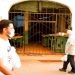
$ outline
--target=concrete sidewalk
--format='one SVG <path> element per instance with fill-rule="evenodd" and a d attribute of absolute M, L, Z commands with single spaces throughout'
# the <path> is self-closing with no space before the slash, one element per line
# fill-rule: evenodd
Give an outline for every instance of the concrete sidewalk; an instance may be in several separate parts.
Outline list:
<path fill-rule="evenodd" d="M 69 72 L 71 68 L 72 67 L 68 66 L 67 72 L 61 72 L 60 73 L 59 68 L 61 68 L 63 64 L 62 63 L 64 62 L 57 62 L 58 61 L 61 61 L 59 59 L 63 56 L 61 55 L 49 55 L 35 56 L 21 55 L 20 54 L 22 65 L 20 69 L 14 71 L 15 75 L 75 75 L 75 74 L 68 74 L 68 70 Z M 54 61 L 55 61 L 57 61 L 56 62 L 53 62 Z M 52 61 L 51 63 L 50 61 L 51 61 Z"/>

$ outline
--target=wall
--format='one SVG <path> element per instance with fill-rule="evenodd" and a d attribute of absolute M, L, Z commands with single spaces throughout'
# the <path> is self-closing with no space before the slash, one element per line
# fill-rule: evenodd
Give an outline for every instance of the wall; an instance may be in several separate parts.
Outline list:
<path fill-rule="evenodd" d="M 2 9 L 0 12 L 0 19 L 8 19 L 8 14 L 9 10 L 11 7 L 13 5 L 20 2 L 26 1 L 28 0 L 0 0 L 0 9 Z M 75 30 L 75 9 L 74 8 L 75 4 L 75 0 L 48 0 L 49 1 L 54 1 L 68 6 L 70 9 L 72 13 L 72 21 L 71 25 L 72 25 L 74 32 Z M 46 1 L 47 1 L 47 0 L 46 0 Z"/>
<path fill-rule="evenodd" d="M 29 1 L 21 3 L 20 3 L 12 7 L 12 9 L 21 10 L 26 11 L 30 11 L 37 12 L 37 2 L 27 2 Z"/>
<path fill-rule="evenodd" d="M 38 2 L 36 1 L 26 1 L 28 2 L 24 1 L 26 2 L 19 3 L 13 6 L 12 9 L 15 10 L 13 9 L 17 10 L 28 11 L 34 12 L 38 12 Z M 44 1 L 46 2 L 41 2 L 39 3 L 40 5 L 39 4 L 40 8 L 39 6 L 40 10 L 42 7 L 49 8 L 61 8 L 65 7 L 59 4 L 56 4 L 52 2 L 46 1 L 48 2 Z"/>

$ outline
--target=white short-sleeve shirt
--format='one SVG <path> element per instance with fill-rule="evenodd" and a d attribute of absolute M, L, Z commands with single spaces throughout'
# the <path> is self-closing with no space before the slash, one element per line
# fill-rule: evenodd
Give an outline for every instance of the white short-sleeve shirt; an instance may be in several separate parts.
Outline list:
<path fill-rule="evenodd" d="M 75 55 L 75 39 L 73 38 L 68 38 L 65 48 L 65 52 L 66 54 Z M 70 50 L 69 48 L 70 46 Z"/>
<path fill-rule="evenodd" d="M 1 38 L 0 39 L 0 57 L 3 61 L 3 64 L 8 68 L 11 70 L 12 68 L 12 64 L 10 62 L 10 54 L 9 54 L 11 46 L 10 45 L 9 40 L 6 41 Z M 0 71 L 0 75 L 4 75 L 1 73 Z"/>

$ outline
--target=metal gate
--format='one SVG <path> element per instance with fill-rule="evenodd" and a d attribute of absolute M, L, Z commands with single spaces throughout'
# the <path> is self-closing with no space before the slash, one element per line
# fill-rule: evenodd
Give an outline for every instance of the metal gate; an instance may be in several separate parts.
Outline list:
<path fill-rule="evenodd" d="M 25 41 L 24 37 L 25 39 L 24 34 L 24 12 L 20 12 L 14 11 L 16 12 L 9 12 L 9 20 L 11 20 L 13 22 L 15 30 L 15 36 L 10 40 L 10 44 L 15 47 L 16 47 L 18 53 L 25 53 Z"/>
<path fill-rule="evenodd" d="M 40 12 L 34 13 L 36 12 L 32 12 L 30 13 L 29 14 L 29 22 L 28 20 L 29 28 L 28 26 L 29 30 L 28 33 L 29 45 L 31 45 L 35 48 L 33 48 L 31 53 L 38 54 L 48 54 L 52 53 L 50 48 L 47 47 L 49 46 L 45 46 L 42 44 L 44 44 L 43 40 L 44 42 L 43 37 L 44 35 L 53 34 L 57 33 L 56 32 L 57 27 L 56 29 L 56 22 L 57 24 L 56 19 L 56 14 L 52 13 L 44 13 Z M 46 45 L 48 45 L 48 41 L 46 41 Z"/>
<path fill-rule="evenodd" d="M 71 22 L 70 23 L 71 18 L 71 14 L 70 13 L 62 12 L 63 11 L 59 12 L 55 11 L 56 9 L 51 8 L 53 9 L 53 13 L 52 11 L 47 11 L 47 9 L 45 13 L 43 10 L 44 10 L 43 8 L 42 12 L 28 12 L 28 20 L 25 20 L 25 12 L 20 11 L 10 12 L 9 13 L 9 19 L 13 21 L 15 29 L 15 33 L 16 33 L 15 37 L 10 40 L 11 45 L 15 46 L 16 47 L 18 52 L 20 53 L 31 54 L 49 54 L 51 53 L 52 55 L 51 45 L 54 46 L 51 42 L 50 37 L 51 34 L 55 34 L 54 35 L 59 32 L 65 32 L 66 28 L 67 30 L 68 28 L 69 27 Z M 26 39 L 25 30 L 25 21 L 28 21 L 28 29 L 27 36 L 28 34 L 28 39 Z M 54 47 L 59 47 L 59 46 L 55 44 L 59 44 L 58 43 L 54 43 L 56 46 Z M 28 44 L 25 44 L 25 41 L 28 40 Z M 61 52 L 61 48 L 60 51 L 58 52 Z M 53 39 L 54 41 L 54 36 Z"/>
<path fill-rule="evenodd" d="M 56 14 L 48 13 L 30 13 L 29 16 L 30 14 L 29 21 L 29 41 L 32 42 L 38 43 L 36 42 L 41 43 L 42 41 L 42 36 L 44 35 L 51 34 L 55 34 L 56 33 L 56 29 L 58 29 L 54 27 L 56 27 Z"/>

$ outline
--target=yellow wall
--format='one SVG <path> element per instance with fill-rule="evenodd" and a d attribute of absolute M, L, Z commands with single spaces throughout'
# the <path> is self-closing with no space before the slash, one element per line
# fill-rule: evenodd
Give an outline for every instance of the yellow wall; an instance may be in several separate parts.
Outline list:
<path fill-rule="evenodd" d="M 37 12 L 38 10 L 38 3 L 37 1 L 27 1 L 20 3 L 13 6 L 12 9 L 19 10 L 28 11 Z M 41 6 L 40 5 L 40 9 L 42 5 L 42 7 L 49 8 L 63 8 L 65 6 L 58 4 L 53 3 L 55 2 L 43 1 L 45 2 L 41 2 L 39 3 Z"/>

